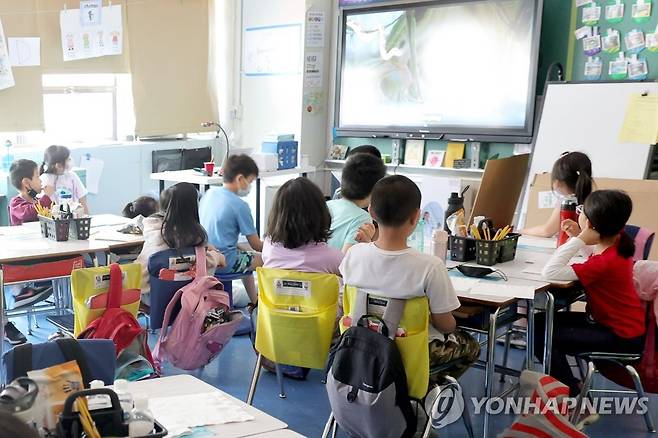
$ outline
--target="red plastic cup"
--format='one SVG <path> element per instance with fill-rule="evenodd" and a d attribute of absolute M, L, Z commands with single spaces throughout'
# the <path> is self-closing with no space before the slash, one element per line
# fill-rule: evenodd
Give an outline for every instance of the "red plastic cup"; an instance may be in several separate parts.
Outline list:
<path fill-rule="evenodd" d="M 204 162 L 204 167 L 206 172 L 208 176 L 212 176 L 214 172 L 214 168 L 215 164 L 214 162 Z"/>

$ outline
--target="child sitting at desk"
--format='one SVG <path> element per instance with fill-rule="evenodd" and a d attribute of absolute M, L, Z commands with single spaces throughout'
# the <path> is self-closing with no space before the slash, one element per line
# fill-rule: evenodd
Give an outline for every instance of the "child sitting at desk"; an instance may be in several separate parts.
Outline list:
<path fill-rule="evenodd" d="M 369 153 L 358 153 L 350 156 L 343 169 L 341 179 L 341 198 L 326 202 L 332 217 L 331 228 L 331 236 L 328 242 L 330 246 L 345 252 L 352 246 L 357 243 L 357 234 L 364 223 L 370 226 L 363 228 L 369 233 L 368 238 L 372 238 L 375 230 L 372 224 L 372 217 L 363 209 L 368 207 L 370 203 L 371 192 L 375 184 L 386 175 L 386 167 L 381 159 Z"/>
<path fill-rule="evenodd" d="M 13 186 L 18 190 L 19 194 L 10 200 L 9 207 L 10 225 L 17 226 L 27 222 L 34 222 L 38 220 L 36 205 L 38 204 L 45 208 L 50 208 L 52 204 L 52 188 L 47 187 L 43 194 L 39 196 L 42 191 L 42 187 L 38 171 L 38 165 L 32 160 L 21 159 L 12 163 L 10 167 L 10 179 Z M 14 308 L 35 304 L 49 297 L 52 292 L 52 282 L 42 282 L 38 285 L 23 287 L 15 297 Z M 26 342 L 26 338 L 10 321 L 5 324 L 5 331 L 7 338 L 12 345 L 16 345 Z"/>
<path fill-rule="evenodd" d="M 122 211 L 122 215 L 127 218 L 133 219 L 140 215 L 145 218 L 157 213 L 159 209 L 159 205 L 157 200 L 150 196 L 140 196 L 135 200 L 127 204 Z"/>
<path fill-rule="evenodd" d="M 405 176 L 395 175 L 380 180 L 373 188 L 370 212 L 379 225 L 379 236 L 376 242 L 357 244 L 348 251 L 339 268 L 345 284 L 379 296 L 400 299 L 428 296 L 431 316 L 429 354 L 430 368 L 458 359 L 462 359 L 448 374 L 458 378 L 479 356 L 480 346 L 469 334 L 456 329 L 456 322 L 451 312 L 459 308 L 460 304 L 444 264 L 435 257 L 421 253 L 407 246 L 407 239 L 415 229 L 420 217 L 421 192 L 414 182 Z M 443 375 L 430 375 L 430 382 L 439 383 Z"/>
<path fill-rule="evenodd" d="M 163 192 L 160 199 L 161 211 L 144 219 L 144 244 L 141 252 L 136 261 L 142 265 L 142 300 L 147 306 L 150 302 L 149 298 L 150 286 L 148 267 L 148 259 L 152 254 L 171 248 L 178 248 L 178 249 L 201 246 L 207 246 L 207 234 L 199 222 L 198 203 L 198 193 L 195 187 L 189 183 L 179 183 L 172 186 Z M 212 273 L 217 266 L 223 266 L 225 262 L 224 256 L 209 245 L 206 252 L 208 272 Z"/>
<path fill-rule="evenodd" d="M 44 154 L 44 160 L 40 169 L 42 185 L 52 192 L 53 200 L 58 204 L 61 202 L 60 195 L 66 193 L 71 195 L 70 203 L 79 203 L 83 208 L 85 214 L 89 214 L 89 210 L 87 202 L 87 190 L 76 173 L 72 169 L 72 160 L 70 156 L 70 151 L 67 147 L 63 146 L 52 145 L 47 148 Z"/>
<path fill-rule="evenodd" d="M 230 156 L 223 166 L 223 186 L 211 188 L 202 198 L 200 204 L 200 211 L 201 223 L 208 233 L 210 243 L 217 247 L 226 258 L 226 266 L 216 272 L 220 274 L 244 274 L 242 280 L 251 303 L 256 303 L 258 298 L 252 271 L 263 264 L 260 253 L 263 247 L 263 243 L 257 233 L 253 218 L 248 204 L 243 200 L 250 192 L 251 185 L 258 176 L 259 170 L 257 165 L 251 157 L 243 154 Z M 244 235 L 254 253 L 238 247 L 238 240 L 240 235 Z"/>
<path fill-rule="evenodd" d="M 590 194 L 582 207 L 578 206 L 580 232 L 557 250 L 543 270 L 543 276 L 548 280 L 579 281 L 584 288 L 587 299 L 587 313 L 577 312 L 556 312 L 555 317 L 551 366 L 551 375 L 570 387 L 571 396 L 579 393 L 579 380 L 575 378 L 567 361 L 567 356 L 585 352 L 603 351 L 614 353 L 642 353 L 645 328 L 645 311 L 636 291 L 633 280 L 633 266 L 634 242 L 623 230 L 632 210 L 632 201 L 626 193 L 615 190 L 600 190 Z M 593 254 L 583 263 L 569 264 L 570 259 L 587 245 L 594 245 Z M 535 352 L 543 352 L 544 335 L 541 330 L 535 330 Z M 542 327 L 544 323 L 543 315 L 538 315 L 537 327 Z"/>
<path fill-rule="evenodd" d="M 269 216 L 267 234 L 263 244 L 262 258 L 265 267 L 272 268 L 289 269 L 304 272 L 319 272 L 339 274 L 339 266 L 343 256 L 340 250 L 328 246 L 327 241 L 330 236 L 331 217 L 321 190 L 307 178 L 299 177 L 282 185 L 278 190 Z"/>
<path fill-rule="evenodd" d="M 560 206 L 562 199 L 566 197 L 575 196 L 578 204 L 583 204 L 591 192 L 593 184 L 592 175 L 592 165 L 588 156 L 581 152 L 565 152 L 554 164 L 551 174 L 552 188 L 553 192 L 557 195 L 559 201 L 545 224 L 521 230 L 521 234 L 543 237 L 552 237 L 557 234 L 560 229 Z M 572 223 L 577 227 L 569 231 L 573 234 L 578 234 L 579 230 L 576 223 Z"/>

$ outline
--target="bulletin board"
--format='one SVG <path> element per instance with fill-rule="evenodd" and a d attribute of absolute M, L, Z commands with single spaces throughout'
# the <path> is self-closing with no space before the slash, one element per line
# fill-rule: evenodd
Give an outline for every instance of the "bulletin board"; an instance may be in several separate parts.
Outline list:
<path fill-rule="evenodd" d="M 626 34 L 634 29 L 642 30 L 645 34 L 655 32 L 658 24 L 658 1 L 654 0 L 645 0 L 645 4 L 652 1 L 650 20 L 638 24 L 631 16 L 632 7 L 638 0 L 620 0 L 624 5 L 624 13 L 622 21 L 617 23 L 608 22 L 605 17 L 605 7 L 610 4 L 615 4 L 617 0 L 599 0 L 595 3 L 601 7 L 601 17 L 597 24 L 599 33 L 603 38 L 607 33 L 608 29 L 614 29 L 620 32 L 621 48 L 626 58 L 630 58 L 624 39 Z M 574 50 L 572 80 L 577 81 L 586 80 L 584 72 L 588 56 L 584 51 L 583 44 L 583 39 L 575 41 Z M 658 52 L 651 52 L 645 49 L 639 53 L 639 57 L 646 58 L 648 66 L 648 79 L 658 79 Z M 608 73 L 609 62 L 619 56 L 602 51 L 598 54 L 603 64 L 602 74 L 600 80 L 613 80 Z M 590 5 L 588 3 L 583 6 L 577 7 L 575 27 L 574 31 L 584 26 L 583 19 L 583 10 Z M 573 32 L 570 38 L 574 38 Z"/>

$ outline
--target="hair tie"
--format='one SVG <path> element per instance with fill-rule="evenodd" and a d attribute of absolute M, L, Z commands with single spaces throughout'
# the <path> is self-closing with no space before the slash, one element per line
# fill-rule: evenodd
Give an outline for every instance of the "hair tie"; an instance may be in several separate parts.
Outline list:
<path fill-rule="evenodd" d="M 576 173 L 579 177 L 580 175 L 580 171 L 576 171 Z"/>

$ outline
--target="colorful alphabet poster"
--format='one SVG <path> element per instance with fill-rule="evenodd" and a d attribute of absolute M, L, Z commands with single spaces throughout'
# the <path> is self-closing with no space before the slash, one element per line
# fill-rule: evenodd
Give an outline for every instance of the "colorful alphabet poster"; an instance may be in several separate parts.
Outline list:
<path fill-rule="evenodd" d="M 80 9 L 67 9 L 60 11 L 60 22 L 63 57 L 64 61 L 69 61 L 122 54 L 123 42 L 122 10 L 120 4 L 111 6 L 103 7 L 101 14 L 94 12 L 92 18 L 83 25 L 81 21 L 81 14 Z M 98 19 L 98 24 L 93 23 Z"/>

